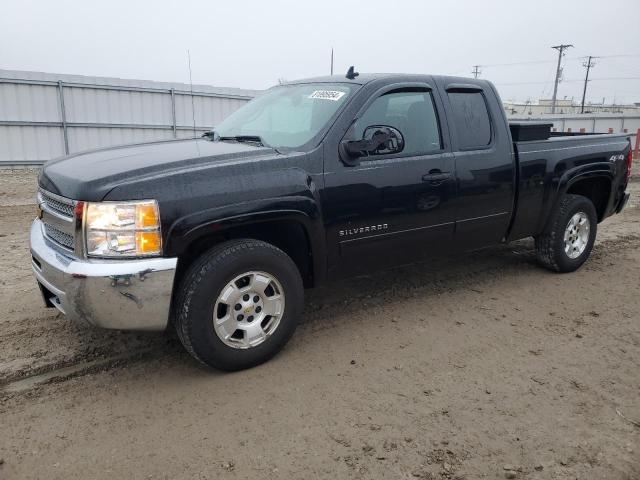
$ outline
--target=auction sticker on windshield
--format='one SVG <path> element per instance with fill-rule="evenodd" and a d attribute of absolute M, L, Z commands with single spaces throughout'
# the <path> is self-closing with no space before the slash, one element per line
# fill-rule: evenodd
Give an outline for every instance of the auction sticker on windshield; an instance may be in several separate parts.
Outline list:
<path fill-rule="evenodd" d="M 316 99 L 321 99 L 326 100 L 337 101 L 345 95 L 345 92 L 340 91 L 320 90 L 316 90 L 307 98 Z"/>

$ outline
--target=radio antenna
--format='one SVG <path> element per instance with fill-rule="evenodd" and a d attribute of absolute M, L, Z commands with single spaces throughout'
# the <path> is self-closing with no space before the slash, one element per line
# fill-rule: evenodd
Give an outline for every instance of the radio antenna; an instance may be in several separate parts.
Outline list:
<path fill-rule="evenodd" d="M 334 50 L 332 46 L 331 50 L 331 54 L 330 69 L 330 75 L 333 75 L 334 73 Z"/>
<path fill-rule="evenodd" d="M 190 52 L 191 51 L 187 50 L 188 60 L 189 75 L 190 85 L 190 91 L 192 111 L 193 131 L 193 137 L 196 138 L 196 130 L 195 111 L 193 91 L 192 73 L 191 64 Z"/>

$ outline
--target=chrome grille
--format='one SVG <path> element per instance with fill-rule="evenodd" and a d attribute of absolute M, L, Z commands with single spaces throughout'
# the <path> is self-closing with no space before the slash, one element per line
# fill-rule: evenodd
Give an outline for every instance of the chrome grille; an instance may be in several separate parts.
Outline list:
<path fill-rule="evenodd" d="M 49 209 L 67 218 L 72 219 L 74 215 L 74 205 L 73 201 L 65 199 L 61 197 L 55 196 L 43 190 L 39 190 L 39 203 L 43 204 L 44 207 Z"/>
<path fill-rule="evenodd" d="M 38 193 L 38 203 L 41 210 L 41 218 L 44 225 L 44 232 L 46 237 L 52 241 L 71 251 L 75 251 L 75 214 L 74 212 L 76 203 L 74 201 L 40 189 Z"/>
<path fill-rule="evenodd" d="M 44 225 L 45 229 L 45 233 L 47 237 L 61 245 L 69 249 L 74 250 L 74 238 L 73 236 L 58 229 L 46 223 Z"/>

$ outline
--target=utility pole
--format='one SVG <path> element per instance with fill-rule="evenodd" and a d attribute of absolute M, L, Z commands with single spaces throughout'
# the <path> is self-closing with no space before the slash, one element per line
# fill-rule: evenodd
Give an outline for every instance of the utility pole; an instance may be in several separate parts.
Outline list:
<path fill-rule="evenodd" d="M 564 54 L 565 49 L 573 47 L 573 45 L 569 44 L 563 44 L 559 45 L 550 47 L 557 50 L 558 50 L 558 59 L 556 75 L 555 79 L 554 90 L 552 100 L 552 104 L 551 113 L 553 114 L 555 113 L 556 105 L 557 90 L 561 75 L 562 71 L 561 66 L 561 61 Z"/>
<path fill-rule="evenodd" d="M 583 66 L 586 67 L 586 74 L 584 84 L 582 100 L 581 105 L 581 113 L 584 113 L 584 109 L 586 93 L 590 69 L 596 65 L 592 61 L 593 59 L 598 57 L 589 56 L 587 62 L 583 63 Z"/>
<path fill-rule="evenodd" d="M 474 76 L 474 78 L 478 78 L 478 76 L 482 73 L 480 69 L 480 65 L 476 65 L 472 67 L 474 68 L 473 71 L 471 72 Z"/>
<path fill-rule="evenodd" d="M 334 69 L 334 51 L 332 47 L 331 51 L 331 55 L 330 70 L 330 74 L 333 75 Z"/>

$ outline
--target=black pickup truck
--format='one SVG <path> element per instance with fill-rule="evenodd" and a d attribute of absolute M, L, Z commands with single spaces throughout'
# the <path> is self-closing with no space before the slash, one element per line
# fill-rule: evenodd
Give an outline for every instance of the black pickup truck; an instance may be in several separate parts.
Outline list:
<path fill-rule="evenodd" d="M 267 360 L 283 347 L 294 332 L 302 311 L 304 289 L 334 280 L 443 255 L 533 236 L 541 264 L 557 272 L 571 272 L 589 257 L 599 223 L 625 206 L 631 166 L 631 143 L 626 135 L 552 136 L 549 126 L 533 123 L 509 124 L 494 86 L 487 81 L 443 76 L 386 74 L 358 75 L 351 70 L 346 77 L 333 76 L 293 82 L 267 90 L 199 139 L 177 140 L 98 150 L 49 161 L 39 173 L 39 216 L 31 227 L 32 266 L 47 306 L 56 307 L 70 317 L 104 328 L 146 330 L 174 327 L 187 350 L 203 363 L 225 370 L 246 368 Z"/>

